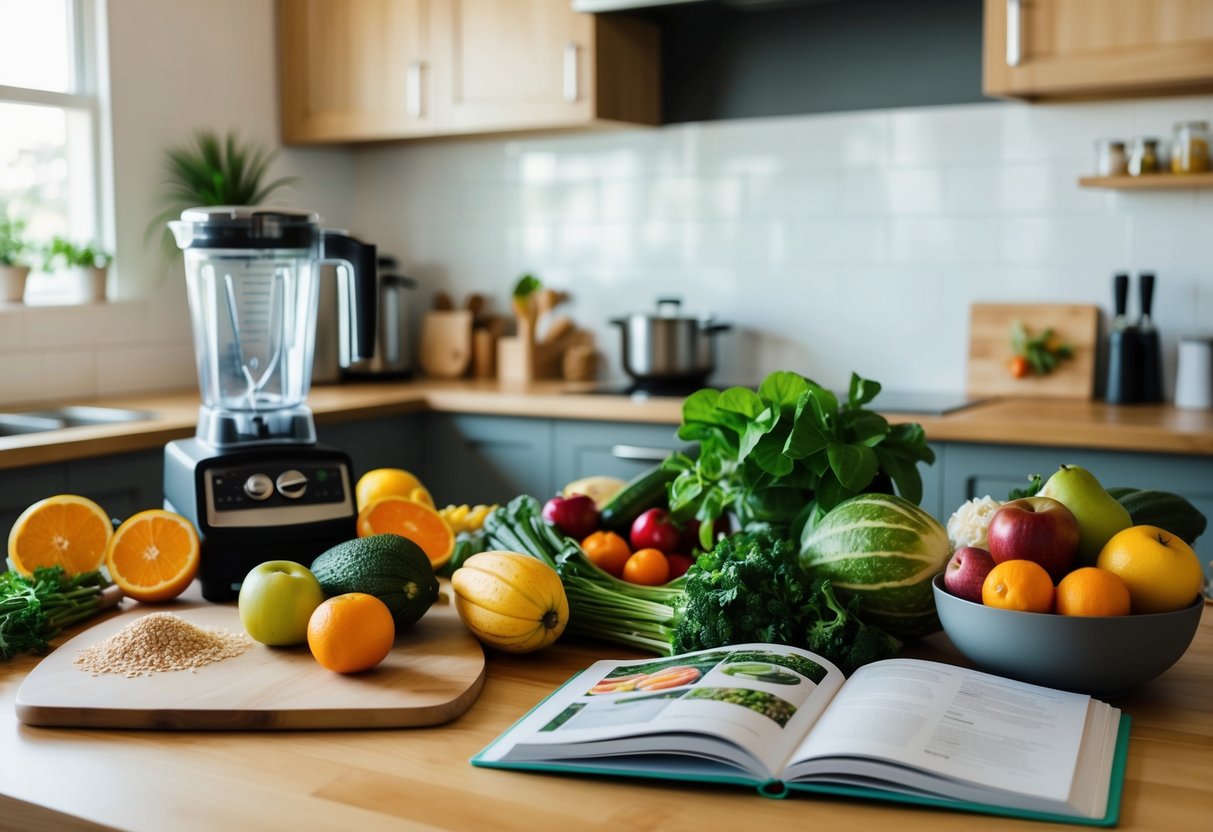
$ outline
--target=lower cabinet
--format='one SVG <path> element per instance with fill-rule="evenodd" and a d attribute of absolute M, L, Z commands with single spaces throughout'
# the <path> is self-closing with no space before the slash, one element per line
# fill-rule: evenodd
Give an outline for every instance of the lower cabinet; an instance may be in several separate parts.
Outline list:
<path fill-rule="evenodd" d="M 432 413 L 427 416 L 419 474 L 439 506 L 450 504 L 504 503 L 513 497 L 524 493 L 543 499 L 554 490 L 552 470 L 553 420 L 510 417 Z"/>
<path fill-rule="evenodd" d="M 606 422 L 581 422 L 560 420 L 554 424 L 554 489 L 580 478 L 595 475 L 613 476 L 628 480 L 648 470 L 669 456 L 672 451 L 690 449 L 688 445 L 677 438 L 677 425 L 629 424 Z"/>
<path fill-rule="evenodd" d="M 417 473 L 422 466 L 422 449 L 425 442 L 426 414 L 411 414 L 402 416 L 317 425 L 317 441 L 325 445 L 344 451 L 350 456 L 354 481 L 369 470 L 382 467 L 395 467 Z"/>

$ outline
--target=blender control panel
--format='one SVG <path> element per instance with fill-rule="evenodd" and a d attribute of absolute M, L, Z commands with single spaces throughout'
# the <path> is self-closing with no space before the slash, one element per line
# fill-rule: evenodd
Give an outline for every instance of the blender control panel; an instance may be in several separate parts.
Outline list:
<path fill-rule="evenodd" d="M 208 521 L 213 526 L 280 525 L 312 522 L 350 515 L 353 509 L 348 467 L 336 461 L 292 460 L 249 462 L 240 465 L 214 466 L 203 472 Z"/>

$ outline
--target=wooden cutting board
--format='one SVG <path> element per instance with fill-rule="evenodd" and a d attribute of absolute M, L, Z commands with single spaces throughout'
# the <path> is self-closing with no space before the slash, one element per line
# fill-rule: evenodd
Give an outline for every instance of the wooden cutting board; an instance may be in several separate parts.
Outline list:
<path fill-rule="evenodd" d="M 983 304 L 971 306 L 967 376 L 967 393 L 971 396 L 1033 396 L 1080 399 L 1090 399 L 1094 395 L 1096 358 L 1099 333 L 1099 310 L 1093 305 L 1047 304 Z M 1045 376 L 1031 375 L 1018 379 L 1011 375 L 1008 365 L 1014 354 L 1011 343 L 1012 326 L 1017 320 L 1022 322 L 1031 337 L 1051 327 L 1061 340 L 1073 347 L 1073 357 L 1060 362 L 1053 372 Z"/>
<path fill-rule="evenodd" d="M 359 674 L 343 675 L 324 670 L 305 647 L 272 648 L 256 643 L 243 655 L 195 669 L 130 678 L 111 674 L 94 675 L 72 664 L 79 651 L 103 640 L 150 611 L 170 611 L 195 624 L 242 632 L 236 605 L 198 602 L 151 606 L 130 603 L 132 608 L 77 635 L 42 660 L 24 681 L 15 698 L 17 719 L 29 725 L 151 729 L 204 729 L 247 730 L 417 727 L 438 724 L 460 717 L 476 699 L 484 682 L 485 662 L 481 646 L 460 621 L 451 603 L 441 598 L 419 622 L 399 635 L 393 650 L 380 666 Z"/>

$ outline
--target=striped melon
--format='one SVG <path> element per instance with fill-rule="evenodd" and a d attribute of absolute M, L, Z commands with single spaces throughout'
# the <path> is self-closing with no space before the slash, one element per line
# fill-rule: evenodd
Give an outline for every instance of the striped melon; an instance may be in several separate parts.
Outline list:
<path fill-rule="evenodd" d="M 803 536 L 799 559 L 802 568 L 813 577 L 827 577 L 841 597 L 859 596 L 862 616 L 900 638 L 912 638 L 940 630 L 930 583 L 933 576 L 944 569 L 951 553 L 945 527 L 920 507 L 898 496 L 872 493 L 858 495 L 837 505 Z"/>

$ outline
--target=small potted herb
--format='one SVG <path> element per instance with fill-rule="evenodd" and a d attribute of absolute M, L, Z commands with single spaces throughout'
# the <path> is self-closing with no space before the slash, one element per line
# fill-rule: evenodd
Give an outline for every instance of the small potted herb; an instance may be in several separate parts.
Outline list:
<path fill-rule="evenodd" d="M 45 250 L 44 269 L 49 272 L 62 267 L 69 269 L 73 279 L 79 287 L 79 294 L 90 300 L 105 300 L 109 265 L 112 259 L 110 254 L 90 244 L 78 246 L 65 238 L 56 235 Z"/>
<path fill-rule="evenodd" d="M 23 259 L 30 248 L 23 235 L 25 225 L 23 221 L 0 215 L 0 301 L 20 303 L 23 299 L 27 278 L 31 269 Z"/>

